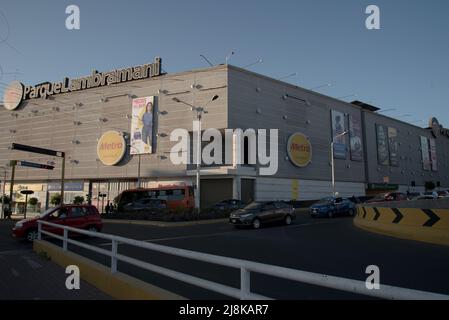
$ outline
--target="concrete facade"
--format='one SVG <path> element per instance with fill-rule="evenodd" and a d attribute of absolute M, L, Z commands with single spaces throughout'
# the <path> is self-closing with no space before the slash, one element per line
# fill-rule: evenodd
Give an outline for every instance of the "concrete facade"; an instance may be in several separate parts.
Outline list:
<path fill-rule="evenodd" d="M 206 107 L 208 113 L 203 116 L 203 129 L 214 128 L 221 130 L 229 128 L 279 129 L 279 168 L 274 176 L 259 176 L 258 166 L 232 164 L 219 166 L 209 166 L 202 171 L 202 179 L 232 179 L 223 184 L 223 194 L 239 197 L 246 193 L 240 187 L 254 182 L 254 200 L 281 199 L 309 200 L 331 195 L 331 160 L 330 156 L 331 128 L 331 110 L 337 110 L 347 115 L 357 116 L 362 120 L 363 144 L 363 159 L 358 161 L 335 159 L 337 189 L 343 196 L 364 195 L 369 183 L 382 184 L 387 176 L 389 184 L 397 184 L 400 190 L 409 189 L 411 181 L 415 181 L 416 189 L 422 189 L 425 181 L 440 182 L 441 187 L 449 188 L 449 137 L 438 135 L 436 140 L 438 171 L 424 171 L 422 164 L 419 136 L 432 137 L 431 131 L 381 115 L 352 104 L 232 66 L 222 65 L 215 67 L 173 74 L 167 74 L 152 78 L 57 95 L 44 99 L 25 100 L 17 110 L 9 111 L 0 107 L 0 165 L 6 164 L 11 160 L 24 160 L 41 163 L 53 163 L 56 168 L 52 171 L 16 167 L 16 184 L 24 188 L 35 183 L 40 198 L 48 197 L 47 186 L 49 182 L 57 182 L 61 175 L 60 159 L 56 158 L 10 150 L 11 142 L 63 151 L 67 153 L 66 176 L 67 181 L 80 181 L 85 184 L 79 194 L 92 193 L 94 201 L 97 193 L 107 193 L 107 200 L 111 200 L 122 190 L 135 187 L 138 174 L 138 156 L 130 156 L 129 149 L 123 160 L 116 166 L 104 166 L 97 157 L 97 141 L 104 132 L 112 129 L 130 134 L 131 99 L 136 97 L 155 96 L 157 101 L 155 154 L 140 156 L 142 186 L 155 186 L 159 184 L 184 183 L 195 184 L 195 165 L 173 165 L 170 160 L 171 147 L 176 143 L 170 141 L 170 133 L 177 128 L 184 128 L 191 132 L 194 115 L 187 104 Z M 399 151 L 399 167 L 380 166 L 377 161 L 376 123 L 397 128 Z M 299 169 L 290 162 L 287 152 L 287 141 L 290 135 L 298 131 L 309 137 L 313 151 L 312 162 L 307 166 Z M 209 102 L 213 95 L 219 95 L 217 101 Z M 303 100 L 285 98 L 286 94 Z M 173 98 L 181 100 L 188 104 L 176 102 Z"/>

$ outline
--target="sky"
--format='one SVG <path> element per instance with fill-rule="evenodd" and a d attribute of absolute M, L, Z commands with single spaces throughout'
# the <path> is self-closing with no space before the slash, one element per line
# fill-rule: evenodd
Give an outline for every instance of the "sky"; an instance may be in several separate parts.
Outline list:
<path fill-rule="evenodd" d="M 169 73 L 180 72 L 209 66 L 199 55 L 204 54 L 213 64 L 225 63 L 227 54 L 234 51 L 228 62 L 241 68 L 260 59 L 264 61 L 247 68 L 253 71 L 275 78 L 280 78 L 296 73 L 284 81 L 306 88 L 314 88 L 330 83 L 331 87 L 322 87 L 316 91 L 336 98 L 353 95 L 342 100 L 349 101 L 357 99 L 384 109 L 396 109 L 384 114 L 425 127 L 430 117 L 436 116 L 444 126 L 449 127 L 449 1 L 445 0 L 304 0 L 286 1 L 220 0 L 158 1 L 118 0 L 74 1 L 52 0 L 27 1 L 21 0 L 0 0 L 0 98 L 6 84 L 16 79 L 27 85 L 48 81 L 61 81 L 63 77 L 82 77 L 90 74 L 93 69 L 105 71 L 152 62 L 155 56 L 162 57 L 164 70 Z M 380 30 L 368 30 L 365 25 L 367 6 L 372 4 L 380 7 Z M 68 30 L 65 25 L 67 6 L 74 4 L 80 8 L 80 30 Z"/>

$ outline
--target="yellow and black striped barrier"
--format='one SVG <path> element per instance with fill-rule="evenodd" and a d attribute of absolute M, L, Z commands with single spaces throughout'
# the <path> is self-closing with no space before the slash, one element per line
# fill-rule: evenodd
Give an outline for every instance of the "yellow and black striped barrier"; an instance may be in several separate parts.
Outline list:
<path fill-rule="evenodd" d="M 355 225 L 366 230 L 396 237 L 407 239 L 420 241 L 437 244 L 449 245 L 449 209 L 431 209 L 380 207 L 376 206 L 358 206 L 356 215 L 353 221 Z"/>

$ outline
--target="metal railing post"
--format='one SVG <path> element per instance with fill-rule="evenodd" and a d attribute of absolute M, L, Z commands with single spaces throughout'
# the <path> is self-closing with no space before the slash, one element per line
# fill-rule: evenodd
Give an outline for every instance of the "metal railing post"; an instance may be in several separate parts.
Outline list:
<path fill-rule="evenodd" d="M 117 240 L 112 240 L 111 257 L 111 273 L 116 273 L 117 271 L 117 258 L 118 244 Z"/>
<path fill-rule="evenodd" d="M 63 230 L 64 231 L 63 246 L 63 250 L 66 251 L 67 251 L 67 245 L 68 231 L 65 227 Z"/>
<path fill-rule="evenodd" d="M 240 299 L 242 300 L 247 298 L 250 294 L 251 293 L 250 286 L 250 271 L 242 267 L 240 270 L 241 276 L 241 295 Z"/>

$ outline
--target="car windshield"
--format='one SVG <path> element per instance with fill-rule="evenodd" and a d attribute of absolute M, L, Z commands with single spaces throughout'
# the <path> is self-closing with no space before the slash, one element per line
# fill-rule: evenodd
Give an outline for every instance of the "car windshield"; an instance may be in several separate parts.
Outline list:
<path fill-rule="evenodd" d="M 263 204 L 259 202 L 253 202 L 251 203 L 244 207 L 246 208 L 243 209 L 256 209 L 258 208 Z"/>
<path fill-rule="evenodd" d="M 318 201 L 317 204 L 327 204 L 333 201 L 333 198 L 331 197 L 328 197 L 324 198 Z"/>
<path fill-rule="evenodd" d="M 52 212 L 59 208 L 60 207 L 52 207 L 54 208 L 50 208 L 45 211 L 38 216 L 41 218 L 42 218 L 46 216 Z"/>

